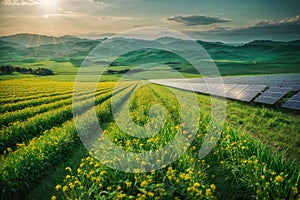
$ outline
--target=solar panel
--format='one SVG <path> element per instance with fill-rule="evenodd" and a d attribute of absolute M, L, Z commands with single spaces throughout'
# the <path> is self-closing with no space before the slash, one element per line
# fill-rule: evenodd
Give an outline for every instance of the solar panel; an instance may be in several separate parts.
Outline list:
<path fill-rule="evenodd" d="M 285 94 L 289 92 L 291 88 L 289 87 L 271 87 L 267 90 L 261 95 L 259 97 L 255 99 L 255 102 L 257 102 L 269 104 L 273 104 L 275 103 L 282 98 Z"/>
<path fill-rule="evenodd" d="M 289 100 L 300 101 L 300 92 L 298 92 L 298 93 L 291 97 Z"/>
<path fill-rule="evenodd" d="M 244 91 L 243 91 L 234 98 L 237 100 L 239 100 L 248 102 L 250 101 L 261 92 L 259 91 L 257 91 L 245 89 Z"/>
<path fill-rule="evenodd" d="M 192 85 L 193 87 L 193 91 L 203 93 L 207 93 L 208 90 L 207 89 L 206 85 L 204 84 L 193 83 Z"/>
<path fill-rule="evenodd" d="M 234 98 L 238 95 L 245 89 L 250 85 L 238 85 L 226 93 L 226 97 L 230 98 Z"/>
<path fill-rule="evenodd" d="M 281 93 L 286 92 L 287 92 L 291 90 L 291 88 L 289 87 L 271 87 L 266 91 L 271 92 L 283 92 Z"/>
<path fill-rule="evenodd" d="M 255 97 L 263 90 L 266 88 L 266 85 L 250 85 L 234 98 L 234 99 L 248 102 L 252 100 Z"/>
<path fill-rule="evenodd" d="M 237 84 L 224 84 L 224 89 L 226 93 L 233 89 L 233 88 L 237 86 Z"/>
<path fill-rule="evenodd" d="M 260 91 L 264 90 L 267 86 L 268 85 L 251 85 L 246 89 L 249 90 L 256 91 Z"/>
<path fill-rule="evenodd" d="M 282 107 L 290 108 L 300 110 L 300 101 L 289 100 L 283 104 Z"/>
<path fill-rule="evenodd" d="M 277 102 L 280 98 L 276 97 L 262 96 L 263 95 L 259 96 L 259 97 L 255 99 L 255 102 L 263 103 L 267 104 L 271 104 L 271 105 Z"/>
<path fill-rule="evenodd" d="M 287 92 L 274 92 L 266 91 L 268 92 L 264 92 L 263 95 L 264 96 L 272 97 L 276 97 L 280 98 L 284 96 Z"/>
<path fill-rule="evenodd" d="M 208 84 L 207 86 L 209 93 L 214 95 L 218 94 L 221 90 L 222 85 L 221 87 L 221 85 L 213 84 Z"/>
<path fill-rule="evenodd" d="M 291 89 L 291 90 L 295 91 L 299 91 L 300 89 L 300 84 L 298 85 L 291 85 L 293 84 L 289 85 L 289 86 Z"/>

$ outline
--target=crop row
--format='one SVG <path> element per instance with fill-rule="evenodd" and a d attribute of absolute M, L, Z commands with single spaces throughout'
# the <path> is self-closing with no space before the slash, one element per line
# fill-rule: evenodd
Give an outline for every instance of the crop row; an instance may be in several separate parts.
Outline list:
<path fill-rule="evenodd" d="M 21 110 L 17 110 L 12 112 L 7 112 L 3 114 L 0 120 L 0 126 L 6 126 L 11 122 L 19 121 L 23 121 L 30 117 L 34 116 L 34 115 L 38 114 L 54 109 L 58 108 L 62 106 L 68 105 L 72 103 L 72 99 L 70 96 L 68 99 L 64 99 L 54 102 L 46 104 L 43 104 L 39 106 L 33 107 L 27 107 Z M 82 100 L 93 97 L 94 95 L 97 96 L 97 95 L 111 89 L 103 89 L 103 90 L 94 94 L 95 93 L 84 95 L 85 96 L 80 96 L 80 100 Z"/>
<path fill-rule="evenodd" d="M 157 159 L 150 162 L 145 162 L 143 157 L 137 155 L 134 157 L 126 156 L 126 162 L 118 160 L 124 156 L 122 155 L 113 156 L 108 153 L 108 148 L 103 145 L 103 137 L 99 139 L 99 146 L 93 150 L 99 154 L 108 154 L 107 159 L 100 162 L 91 156 L 84 158 L 78 168 L 73 170 L 67 166 L 68 174 L 64 181 L 55 187 L 59 191 L 55 194 L 65 199 L 74 199 L 78 198 L 87 199 L 93 198 L 106 199 L 154 199 L 155 196 L 158 199 L 210 199 L 214 198 L 215 185 L 206 183 L 206 172 L 207 165 L 200 160 L 194 158 L 197 153 L 193 152 L 194 148 L 181 156 L 180 160 L 176 161 L 168 167 L 162 164 L 172 156 L 172 151 L 164 152 Z M 167 121 L 162 129 L 157 132 L 153 137 L 145 138 L 138 138 L 129 136 L 127 132 L 134 131 L 134 126 L 130 125 L 128 130 L 120 129 L 115 123 L 111 123 L 104 132 L 116 146 L 130 152 L 153 151 L 160 149 L 175 136 L 176 132 L 181 129 L 179 125 L 174 123 L 172 119 L 172 112 L 168 112 Z M 155 117 L 150 120 L 149 115 L 152 106 L 161 103 L 161 98 L 157 96 L 146 85 L 136 91 L 130 98 L 130 115 L 136 124 L 143 125 L 147 124 L 156 119 L 161 120 L 159 115 L 151 115 Z M 104 163 L 113 167 L 115 162 L 119 166 L 132 168 L 131 164 L 140 166 L 135 169 L 137 173 L 126 173 L 109 167 L 103 164 Z M 148 168 L 161 164 L 165 167 L 156 171 L 152 170 L 146 173 L 138 173 Z M 188 148 L 189 145 L 185 144 L 185 139 L 178 143 L 180 147 Z M 171 95 L 160 90 L 159 93 L 163 95 Z M 121 112 L 126 111 L 126 106 L 118 110 Z M 171 107 L 170 100 L 169 105 L 161 104 L 166 108 Z M 185 136 L 189 138 L 189 133 L 184 132 Z M 173 153 L 177 153 L 175 149 Z"/>
<path fill-rule="evenodd" d="M 44 104 L 49 103 L 60 100 L 65 99 L 72 97 L 72 93 L 68 93 L 68 94 L 52 97 L 45 97 L 37 99 L 26 100 L 21 102 L 16 103 L 12 103 L 6 104 L 0 106 L 0 113 L 10 112 L 12 111 L 19 110 L 23 109 L 27 107 L 31 107 L 40 105 Z M 85 92 L 83 93 L 88 93 L 86 92 Z"/>
<path fill-rule="evenodd" d="M 52 171 L 59 161 L 65 158 L 74 148 L 79 139 L 73 120 L 69 120 L 57 128 L 55 127 L 50 130 L 45 131 L 44 134 L 37 138 L 32 139 L 27 146 L 25 145 L 19 145 L 19 148 L 13 152 L 9 152 L 9 154 L 2 157 L 0 171 L 2 175 L 0 178 L 0 185 L 2 189 L 2 199 L 11 198 L 15 197 L 20 194 L 24 194 L 28 190 L 30 186 L 38 182 L 47 172 Z M 110 111 L 104 110 L 110 102 L 109 96 L 102 96 L 102 99 L 97 103 L 102 103 L 96 106 L 97 114 L 100 121 L 105 120 L 106 116 Z M 84 124 L 88 124 L 90 119 L 86 117 L 90 111 L 88 111 L 77 117 L 79 121 Z M 119 92 L 124 93 L 128 92 L 133 87 L 130 87 L 119 91 Z M 84 110 L 88 109 L 85 105 Z"/>
<path fill-rule="evenodd" d="M 30 79 L 32 80 L 17 80 L 1 81 L 0 84 L 0 89 L 2 92 L 0 95 L 1 97 L 8 98 L 12 97 L 25 96 L 37 94 L 49 92 L 61 91 L 68 90 L 72 89 L 74 83 L 70 82 L 64 82 L 46 81 L 34 80 Z"/>
<path fill-rule="evenodd" d="M 82 102 L 78 102 L 73 105 L 67 105 L 60 108 L 48 111 L 34 116 L 23 122 L 16 122 L 10 126 L 0 131 L 0 152 L 2 152 L 6 149 L 13 146 L 18 143 L 27 142 L 34 137 L 42 133 L 43 131 L 55 126 L 59 125 L 65 121 L 69 120 L 73 115 L 73 109 L 85 111 L 84 110 L 96 104 L 100 103 L 103 99 L 111 97 L 111 92 L 107 92 L 95 98 L 95 103 L 92 99 L 88 99 Z"/>
<path fill-rule="evenodd" d="M 217 197 L 221 199 L 299 199 L 299 191 L 300 171 L 297 165 L 287 161 L 263 145 L 255 141 L 245 134 L 233 130 L 228 127 L 224 129 L 201 112 L 199 126 L 193 127 L 198 129 L 196 136 L 191 146 L 186 145 L 186 152 L 176 161 L 170 165 L 158 170 L 145 173 L 139 173 L 141 169 L 163 162 L 164 157 L 172 156 L 172 152 L 168 151 L 158 159 L 150 163 L 144 162 L 143 157 L 136 156 L 132 161 L 128 155 L 126 163 L 120 161 L 125 155 L 114 156 L 112 154 L 100 162 L 92 156 L 85 157 L 77 169 L 66 168 L 68 173 L 63 182 L 54 187 L 58 191 L 52 196 L 64 199 L 154 199 L 213 199 Z M 110 123 L 104 132 L 107 137 L 119 148 L 132 152 L 150 151 L 161 148 L 161 144 L 166 145 L 164 141 L 169 141 L 176 135 L 177 131 L 184 130 L 184 126 L 189 126 L 189 124 L 175 124 L 179 121 L 168 118 L 165 129 L 161 130 L 157 135 L 149 138 L 141 138 L 131 137 L 126 134 L 127 131 L 133 131 L 135 127 L 130 127 L 126 130 L 120 129 L 116 123 Z M 138 125 L 149 123 L 149 111 L 150 105 L 163 101 L 164 108 L 170 108 L 169 115 L 179 117 L 177 109 L 185 105 L 179 106 L 169 90 L 158 86 L 150 86 L 157 98 L 155 99 L 146 87 L 131 98 L 130 107 L 130 115 Z M 220 136 L 218 143 L 207 157 L 199 160 L 199 151 L 209 130 Z M 136 169 L 137 174 L 120 171 L 107 166 L 128 166 L 140 163 L 140 169 Z M 98 142 L 98 149 L 95 142 L 94 155 L 109 154 L 109 149 L 104 144 L 103 136 Z M 189 132 L 182 131 L 186 138 L 193 137 Z M 183 104 L 192 105 L 188 98 Z M 214 137 L 211 137 L 208 142 L 214 141 Z M 182 92 L 177 89 L 176 94 Z"/>
<path fill-rule="evenodd" d="M 22 101 L 34 99 L 38 99 L 44 97 L 52 97 L 67 94 L 73 92 L 69 90 L 62 90 L 64 91 L 60 91 L 48 92 L 42 93 L 38 95 L 23 96 L 13 97 L 8 98 L 0 99 L 0 104 L 15 103 Z"/>
<path fill-rule="evenodd" d="M 17 91 L 16 88 L 11 86 L 4 89 L 3 88 L 1 95 L 0 93 L 0 98 L 3 99 L 7 99 L 23 97 L 30 96 L 45 94 L 49 93 L 60 92 L 68 91 L 72 90 L 72 87 L 66 87 L 58 88 L 46 86 L 40 88 L 34 89 L 30 85 L 26 85 L 29 83 L 26 84 L 18 87 L 24 88 L 22 89 L 24 90 Z M 29 89 L 26 89 L 27 88 Z"/>

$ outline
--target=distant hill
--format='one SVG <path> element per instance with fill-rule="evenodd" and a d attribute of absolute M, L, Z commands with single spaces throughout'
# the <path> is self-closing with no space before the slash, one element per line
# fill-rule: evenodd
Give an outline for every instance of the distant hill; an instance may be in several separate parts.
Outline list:
<path fill-rule="evenodd" d="M 23 34 L 19 34 L 7 36 L 0 37 L 0 40 L 4 41 L 9 42 L 17 43 L 27 47 L 31 47 L 38 46 L 46 44 L 56 44 L 63 43 L 71 41 L 77 41 L 84 40 L 73 36 L 68 35 L 59 37 L 49 36 L 33 34 L 29 34 L 25 33 Z"/>
<path fill-rule="evenodd" d="M 155 40 L 147 40 L 123 38 L 98 39 L 98 40 L 83 39 L 68 35 L 59 37 L 28 34 L 19 34 L 8 36 L 0 37 L 0 63 L 4 65 L 16 65 L 23 66 L 39 65 L 43 61 L 48 61 L 55 62 L 54 66 L 68 65 L 69 66 L 80 67 L 82 62 L 91 51 L 98 45 L 103 42 L 107 43 L 109 51 L 113 50 L 117 56 L 119 52 L 124 52 L 130 48 L 127 47 L 135 47 L 136 51 L 126 53 L 115 59 L 111 66 L 116 70 L 118 66 L 122 66 L 127 69 L 145 63 L 156 63 L 165 64 L 188 73 L 192 72 L 189 68 L 193 67 L 187 61 L 171 52 L 160 50 L 161 45 L 170 45 L 183 51 L 191 51 L 193 50 L 188 41 L 176 38 L 166 37 L 159 38 Z M 250 73 L 262 71 L 269 73 L 276 70 L 290 72 L 300 71 L 300 40 L 284 42 L 280 41 L 262 40 L 257 40 L 241 45 L 233 45 L 220 42 L 210 42 L 198 40 L 197 42 L 204 48 L 219 68 L 225 74 L 234 74 L 236 69 L 244 69 L 245 73 Z M 95 65 L 103 65 L 109 62 L 100 58 L 93 54 L 90 58 L 89 62 Z M 148 46 L 154 47 L 152 49 L 142 48 Z M 45 64 L 47 69 L 50 66 Z"/>
<path fill-rule="evenodd" d="M 7 47 L 11 47 L 16 49 L 25 48 L 25 46 L 14 42 L 12 42 L 0 40 L 0 47 L 2 48 Z"/>
<path fill-rule="evenodd" d="M 270 47 L 287 46 L 300 46 L 300 39 L 298 40 L 291 41 L 285 42 L 279 41 L 263 40 L 256 40 L 245 44 L 242 46 L 266 46 Z"/>
<path fill-rule="evenodd" d="M 155 40 L 155 41 L 165 44 L 166 44 L 178 41 L 179 39 L 178 38 L 166 37 L 161 37 Z"/>

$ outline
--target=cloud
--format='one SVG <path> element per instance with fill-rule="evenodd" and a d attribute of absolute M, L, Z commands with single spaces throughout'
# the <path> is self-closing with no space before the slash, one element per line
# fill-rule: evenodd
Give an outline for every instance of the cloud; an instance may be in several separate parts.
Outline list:
<path fill-rule="evenodd" d="M 265 20 L 257 21 L 253 22 L 241 27 L 234 27 L 227 30 L 230 33 L 235 33 L 246 34 L 257 33 L 272 34 L 297 32 L 299 35 L 300 29 L 300 14 L 290 18 L 283 19 L 277 20 Z"/>
<path fill-rule="evenodd" d="M 6 6 L 16 6 L 31 5 L 35 5 L 39 4 L 41 0 L 0 0 L 0 4 L 2 4 Z M 104 4 L 106 0 L 85 0 L 87 1 L 103 5 Z"/>
<path fill-rule="evenodd" d="M 166 19 L 172 21 L 173 21 L 184 24 L 188 26 L 204 25 L 208 25 L 212 24 L 219 23 L 229 22 L 230 20 L 223 18 L 215 17 L 200 15 L 194 15 L 190 16 L 174 16 Z"/>
<path fill-rule="evenodd" d="M 263 20 L 251 22 L 245 25 L 240 26 L 228 27 L 212 27 L 211 29 L 203 30 L 205 29 L 199 30 L 189 31 L 185 32 L 194 36 L 200 36 L 213 38 L 217 38 L 224 37 L 228 38 L 232 37 L 232 38 L 248 40 L 259 39 L 270 39 L 287 40 L 300 39 L 300 14 L 290 18 L 280 19 L 275 20 L 273 19 L 267 20 Z"/>
<path fill-rule="evenodd" d="M 90 3 L 94 2 L 95 3 L 104 4 L 104 1 L 102 0 L 89 0 Z"/>
<path fill-rule="evenodd" d="M 30 5 L 35 5 L 40 3 L 40 0 L 0 0 L 0 4 L 2 4 L 8 6 L 15 6 Z"/>

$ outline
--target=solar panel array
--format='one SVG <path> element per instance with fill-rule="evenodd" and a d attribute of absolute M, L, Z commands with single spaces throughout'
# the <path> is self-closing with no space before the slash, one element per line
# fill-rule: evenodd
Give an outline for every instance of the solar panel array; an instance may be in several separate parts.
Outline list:
<path fill-rule="evenodd" d="M 253 101 L 258 103 L 262 103 L 272 105 L 274 104 L 284 97 L 287 93 L 291 91 L 295 92 L 300 91 L 300 77 L 300 73 L 296 73 L 292 74 L 283 74 L 248 76 L 237 76 L 208 78 L 186 79 L 154 79 L 149 81 L 154 83 L 182 89 L 217 96 L 248 102 Z M 298 93 L 286 101 L 282 106 L 282 107 L 295 109 L 300 110 L 300 92 Z"/>
<path fill-rule="evenodd" d="M 300 92 L 299 92 L 296 94 L 287 101 L 282 105 L 283 107 L 295 109 L 300 110 Z"/>

